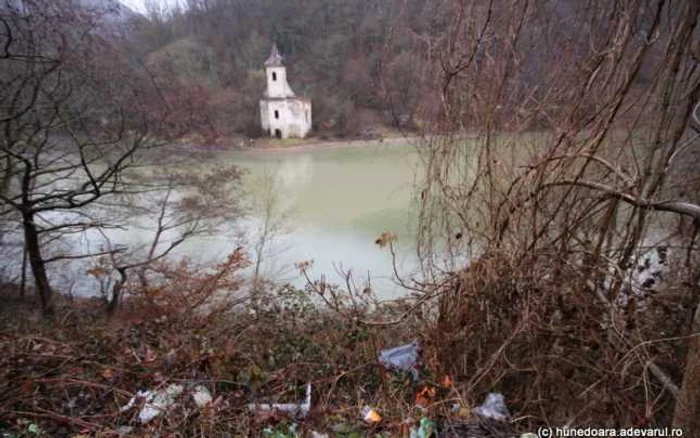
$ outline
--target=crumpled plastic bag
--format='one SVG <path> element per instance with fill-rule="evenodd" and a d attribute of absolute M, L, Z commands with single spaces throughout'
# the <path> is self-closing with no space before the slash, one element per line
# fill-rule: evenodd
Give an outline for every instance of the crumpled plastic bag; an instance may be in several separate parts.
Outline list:
<path fill-rule="evenodd" d="M 202 408 L 212 403 L 213 399 L 210 391 L 206 387 L 201 385 L 194 386 L 192 397 L 197 407 Z"/>
<path fill-rule="evenodd" d="M 418 381 L 419 379 L 418 365 L 419 345 L 416 341 L 411 342 L 411 343 L 389 349 L 383 350 L 380 353 L 379 361 L 386 369 L 398 369 L 402 371 L 410 373 L 414 381 Z"/>
<path fill-rule="evenodd" d="M 486 398 L 485 402 L 481 405 L 473 409 L 473 412 L 482 417 L 492 419 L 499 421 L 505 421 L 510 414 L 509 413 L 502 394 L 498 393 L 489 393 Z"/>
<path fill-rule="evenodd" d="M 139 419 L 142 424 L 146 424 L 167 410 L 174 404 L 177 397 L 184 391 L 184 386 L 177 384 L 171 384 L 165 389 L 157 391 L 139 391 L 136 396 L 131 399 L 127 405 L 121 407 L 120 412 L 126 412 L 135 405 L 137 398 L 144 398 L 145 402 L 139 413 Z"/>

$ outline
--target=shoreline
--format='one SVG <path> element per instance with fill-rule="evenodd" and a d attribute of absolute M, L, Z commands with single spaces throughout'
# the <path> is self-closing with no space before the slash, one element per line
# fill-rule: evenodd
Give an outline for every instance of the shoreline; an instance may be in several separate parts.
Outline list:
<path fill-rule="evenodd" d="M 385 145 L 392 146 L 404 144 L 408 145 L 413 144 L 421 138 L 417 136 L 411 136 L 409 137 L 395 137 L 367 140 L 336 140 L 304 143 L 288 146 L 265 145 L 263 146 L 251 146 L 240 149 L 239 151 L 246 154 L 259 154 L 272 153 L 295 152 L 304 152 L 323 149 L 360 148 L 381 145 Z"/>

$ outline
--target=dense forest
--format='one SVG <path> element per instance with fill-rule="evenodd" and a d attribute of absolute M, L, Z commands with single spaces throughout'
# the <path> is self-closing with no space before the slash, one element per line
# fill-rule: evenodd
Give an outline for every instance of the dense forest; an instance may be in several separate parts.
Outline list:
<path fill-rule="evenodd" d="M 443 9 L 439 3 L 423 4 L 394 1 L 385 2 L 367 1 L 312 2 L 294 1 L 282 3 L 271 1 L 213 1 L 209 2 L 192 2 L 185 8 L 165 8 L 152 5 L 147 21 L 141 23 L 135 41 L 140 55 L 153 69 L 171 74 L 183 86 L 195 88 L 211 97 L 208 106 L 212 129 L 221 135 L 242 134 L 255 136 L 259 128 L 257 105 L 264 87 L 262 65 L 273 43 L 277 44 L 290 71 L 291 85 L 298 95 L 310 97 L 314 103 L 315 113 L 314 127 L 320 132 L 343 135 L 375 134 L 380 125 L 411 128 L 422 120 L 416 114 L 421 93 L 421 69 L 426 40 L 436 35 L 445 23 Z"/>
<path fill-rule="evenodd" d="M 459 55 L 478 68 L 481 75 L 494 74 L 508 62 L 512 64 L 512 81 L 519 84 L 518 94 L 509 97 L 514 102 L 521 102 L 534 87 L 551 77 L 548 66 L 567 64 L 571 68 L 584 68 L 587 35 L 599 31 L 587 23 L 596 7 L 573 1 L 539 2 L 528 11 L 509 5 L 486 1 L 469 2 L 468 13 L 486 20 L 491 28 L 505 27 L 514 14 L 536 14 L 517 37 L 517 58 L 507 52 L 507 35 L 490 34 L 473 53 L 459 53 L 460 47 L 448 32 L 460 24 L 460 7 L 448 1 L 427 2 L 385 1 L 291 1 L 281 4 L 275 1 L 218 1 L 190 1 L 186 7 L 165 8 L 152 1 L 147 21 L 142 21 L 134 44 L 147 65 L 161 73 L 167 73 L 184 87 L 192 87 L 207 96 L 211 135 L 259 135 L 257 103 L 264 88 L 262 65 L 273 43 L 278 45 L 290 70 L 291 86 L 298 94 L 311 98 L 315 109 L 314 127 L 318 133 L 343 136 L 376 135 L 380 126 L 412 130 L 426 128 L 440 110 L 440 96 L 443 85 L 440 67 L 449 57 Z M 655 45 L 634 81 L 633 87 L 643 87 L 650 82 L 649 68 L 661 51 Z M 468 98 L 485 103 L 478 89 Z M 481 30 L 475 27 L 464 31 L 476 36 Z M 506 116 L 513 121 L 518 115 L 510 113 Z M 466 76 L 473 74 L 466 70 L 460 73 Z M 536 127 L 541 121 L 529 121 Z M 537 92 L 533 98 L 545 96 Z M 481 79 L 471 76 L 474 83 Z"/>

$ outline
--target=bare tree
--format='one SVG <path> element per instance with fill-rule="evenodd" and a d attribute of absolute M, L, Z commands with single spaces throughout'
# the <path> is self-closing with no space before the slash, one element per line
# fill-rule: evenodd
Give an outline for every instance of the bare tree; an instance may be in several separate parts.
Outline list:
<path fill-rule="evenodd" d="M 275 274 L 270 272 L 265 272 L 265 266 L 269 269 L 284 249 L 278 247 L 280 237 L 290 232 L 291 228 L 291 211 L 289 206 L 285 204 L 283 197 L 284 189 L 279 179 L 280 176 L 277 171 L 267 171 L 253 182 L 251 213 L 260 221 L 256 228 L 253 239 L 253 254 L 252 259 L 253 267 L 251 296 L 253 309 L 258 310 L 264 287 L 264 280 Z"/>
<path fill-rule="evenodd" d="M 88 207 L 115 198 L 151 189 L 129 179 L 130 174 L 145 156 L 183 132 L 187 125 L 186 106 L 178 107 L 178 98 L 169 98 L 163 87 L 159 87 L 146 72 L 134 72 L 122 51 L 95 32 L 94 20 L 85 12 L 74 8 L 71 2 L 50 2 L 37 0 L 21 2 L 21 8 L 4 8 L 0 17 L 0 65 L 0 136 L 0 159 L 4 164 L 0 197 L 3 215 L 16 215 L 22 225 L 27 254 L 44 314 L 48 317 L 54 313 L 53 295 L 47 272 L 47 262 L 88 256 L 83 254 L 46 258 L 43 246 L 54 232 L 73 233 L 104 226 L 106 221 L 92 218 L 84 212 Z"/>
<path fill-rule="evenodd" d="M 137 232 L 143 235 L 134 242 L 126 243 L 117 236 L 110 236 L 104 229 L 99 229 L 102 239 L 105 254 L 94 259 L 94 266 L 88 271 L 99 281 L 101 294 L 105 301 L 107 313 L 111 316 L 118 307 L 130 277 L 130 273 L 135 273 L 138 280 L 131 291 L 134 295 L 149 290 L 151 283 L 150 278 L 155 265 L 172 255 L 182 244 L 195 238 L 203 238 L 215 235 L 222 237 L 226 236 L 225 227 L 230 227 L 241 215 L 239 203 L 240 171 L 236 166 L 213 166 L 201 172 L 193 172 L 186 163 L 179 163 L 184 170 L 177 171 L 167 168 L 152 175 L 138 177 L 149 181 L 150 191 L 123 197 L 125 201 L 111 208 L 100 206 L 102 214 L 109 212 L 117 223 L 129 233 Z"/>

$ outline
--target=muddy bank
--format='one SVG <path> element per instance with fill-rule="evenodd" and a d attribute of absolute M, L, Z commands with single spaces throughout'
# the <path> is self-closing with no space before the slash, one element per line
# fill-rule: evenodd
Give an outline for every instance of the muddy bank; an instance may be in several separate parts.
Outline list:
<path fill-rule="evenodd" d="M 295 144 L 281 146 L 274 143 L 267 143 L 259 144 L 242 149 L 243 152 L 255 154 L 262 153 L 289 152 L 303 152 L 321 149 L 327 149 L 364 147 L 382 145 L 386 145 L 391 146 L 396 145 L 415 144 L 422 139 L 416 136 L 406 137 L 395 137 L 379 139 L 365 140 L 357 140 L 317 141 L 302 142 Z"/>

